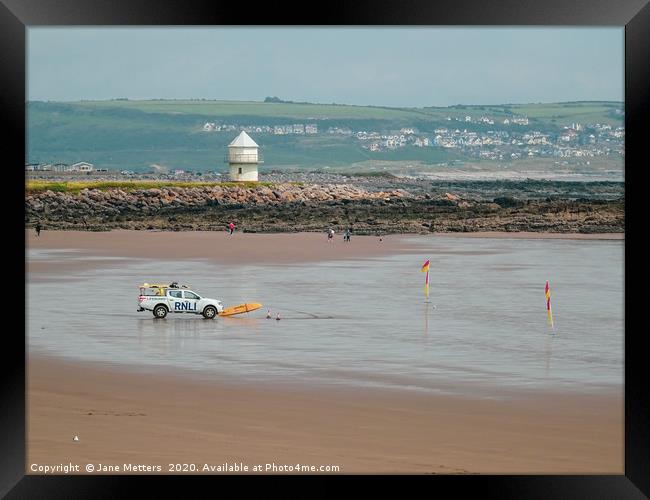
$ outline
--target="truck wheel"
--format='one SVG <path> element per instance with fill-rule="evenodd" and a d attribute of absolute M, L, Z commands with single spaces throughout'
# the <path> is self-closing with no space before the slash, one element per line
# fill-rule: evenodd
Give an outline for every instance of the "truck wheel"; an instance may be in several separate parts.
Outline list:
<path fill-rule="evenodd" d="M 159 318 L 165 318 L 168 312 L 167 308 L 163 305 L 158 305 L 153 309 L 153 313 L 154 317 Z"/>
<path fill-rule="evenodd" d="M 208 319 L 212 319 L 216 316 L 217 312 L 216 308 L 213 306 L 206 306 L 208 307 L 204 308 L 203 313 L 204 318 Z"/>

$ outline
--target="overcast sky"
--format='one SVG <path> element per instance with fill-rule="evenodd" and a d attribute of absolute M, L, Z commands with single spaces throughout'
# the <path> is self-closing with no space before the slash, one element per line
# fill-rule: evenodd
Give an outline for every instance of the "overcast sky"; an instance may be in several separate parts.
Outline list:
<path fill-rule="evenodd" d="M 456 104 L 487 104 L 624 99 L 624 31 L 622 27 L 600 28 L 427 28 L 237 28 L 175 28 L 147 27 L 125 28 L 29 27 L 28 32 L 28 100 L 47 100 L 185 98 L 240 100 L 262 100 L 267 96 L 277 96 L 286 100 L 349 104 L 393 106 L 444 106 Z"/>

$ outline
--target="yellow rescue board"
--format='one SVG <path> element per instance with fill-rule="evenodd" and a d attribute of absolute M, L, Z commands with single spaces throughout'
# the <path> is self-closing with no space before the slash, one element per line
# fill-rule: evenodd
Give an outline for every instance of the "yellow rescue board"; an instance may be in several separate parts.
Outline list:
<path fill-rule="evenodd" d="M 226 308 L 218 315 L 221 316 L 230 316 L 250 312 L 258 309 L 262 307 L 262 304 L 256 303 L 246 303 L 235 306 Z"/>

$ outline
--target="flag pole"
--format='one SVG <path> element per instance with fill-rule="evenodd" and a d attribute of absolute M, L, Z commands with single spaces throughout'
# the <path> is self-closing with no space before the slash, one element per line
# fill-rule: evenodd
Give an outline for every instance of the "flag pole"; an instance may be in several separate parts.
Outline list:
<path fill-rule="evenodd" d="M 547 316 L 548 322 L 554 331 L 554 324 L 553 320 L 551 304 L 550 297 L 550 291 L 549 282 L 547 279 L 545 287 L 545 294 L 547 305 L 546 303 L 547 312 Z"/>
<path fill-rule="evenodd" d="M 427 269 L 425 280 L 425 287 L 426 303 L 429 303 L 429 272 Z"/>

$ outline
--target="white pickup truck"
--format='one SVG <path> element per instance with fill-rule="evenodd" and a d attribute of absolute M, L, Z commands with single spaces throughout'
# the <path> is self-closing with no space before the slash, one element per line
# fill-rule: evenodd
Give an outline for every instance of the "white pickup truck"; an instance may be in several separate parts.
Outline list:
<path fill-rule="evenodd" d="M 221 301 L 200 296 L 200 295 L 184 286 L 179 287 L 176 283 L 168 284 L 151 284 L 145 283 L 139 287 L 140 293 L 138 299 L 138 311 L 152 311 L 155 318 L 165 318 L 168 312 L 201 314 L 207 319 L 212 319 L 224 310 L 223 305 Z"/>

